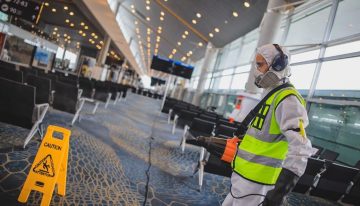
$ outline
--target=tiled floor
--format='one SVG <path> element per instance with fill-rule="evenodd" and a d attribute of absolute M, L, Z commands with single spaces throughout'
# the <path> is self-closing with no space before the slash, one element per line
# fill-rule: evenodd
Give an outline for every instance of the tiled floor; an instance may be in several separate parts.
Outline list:
<path fill-rule="evenodd" d="M 161 101 L 129 93 L 127 100 L 120 102 L 116 105 L 110 104 L 106 110 L 102 104 L 95 115 L 89 114 L 92 108 L 91 104 L 86 104 L 82 117 L 81 122 L 77 122 L 74 127 L 69 127 L 72 115 L 51 109 L 46 118 L 47 123 L 66 127 L 72 129 L 68 166 L 67 192 L 65 197 L 53 196 L 52 205 L 170 205 L 189 205 L 200 206 L 220 205 L 228 192 L 230 180 L 226 178 L 205 173 L 203 189 L 199 191 L 197 175 L 193 176 L 199 154 L 199 148 L 193 147 L 187 147 L 185 154 L 181 154 L 179 147 L 180 136 L 182 132 L 179 128 L 174 135 L 171 135 L 171 126 L 167 124 L 166 115 L 159 112 Z M 22 142 L 28 131 L 24 129 L 0 123 L 0 205 L 20 205 L 16 200 L 29 170 L 40 141 L 38 136 L 32 140 L 25 150 L 21 148 Z M 291 194 L 288 199 L 288 205 L 338 205 L 321 199 L 295 194 Z M 28 205 L 39 205 L 41 198 L 39 192 L 34 192 L 29 196 Z M 149 177 L 148 194 L 146 204 L 144 204 L 147 179 L 147 173 Z M 149 157 L 151 157 L 151 167 L 149 163 Z M 152 149 L 149 154 L 150 144 Z"/>

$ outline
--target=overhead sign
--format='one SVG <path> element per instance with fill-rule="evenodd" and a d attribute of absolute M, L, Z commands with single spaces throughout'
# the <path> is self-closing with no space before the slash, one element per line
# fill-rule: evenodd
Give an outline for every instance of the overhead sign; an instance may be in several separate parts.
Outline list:
<path fill-rule="evenodd" d="M 66 182 L 67 164 L 68 158 L 69 142 L 71 131 L 67 129 L 56 126 L 50 125 L 47 130 L 46 134 L 40 146 L 26 180 L 19 196 L 18 199 L 19 202 L 26 203 L 28 199 L 29 195 L 32 190 L 35 190 L 43 193 L 42 198 L 41 205 L 44 206 L 50 205 L 50 204 L 55 186 L 57 183 L 57 193 L 62 196 L 66 195 L 65 194 L 66 188 Z M 62 134 L 62 139 L 54 137 L 54 132 Z"/>
<path fill-rule="evenodd" d="M 9 15 L 13 15 L 31 22 L 37 23 L 39 19 L 43 6 L 43 4 L 40 4 L 32 1 L 26 0 L 0 0 L 0 11 Z"/>

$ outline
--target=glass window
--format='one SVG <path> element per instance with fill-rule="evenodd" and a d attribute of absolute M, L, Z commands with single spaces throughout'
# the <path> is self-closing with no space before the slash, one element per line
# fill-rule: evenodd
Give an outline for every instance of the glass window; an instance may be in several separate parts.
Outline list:
<path fill-rule="evenodd" d="M 316 65 L 315 63 L 313 64 L 307 64 L 303 65 L 291 66 L 291 73 L 290 80 L 293 85 L 298 89 L 303 89 L 307 90 L 310 89 L 311 83 Z"/>
<path fill-rule="evenodd" d="M 355 58 L 343 59 L 332 61 L 323 62 L 319 78 L 317 83 L 316 90 L 360 90 L 360 86 L 359 81 L 360 72 L 358 68 L 360 64 L 360 56 Z"/>
<path fill-rule="evenodd" d="M 244 90 L 245 89 L 245 85 L 248 79 L 249 73 L 242 73 L 240 74 L 235 74 L 233 77 L 231 88 L 232 89 L 240 90 Z"/>
<path fill-rule="evenodd" d="M 210 88 L 210 86 L 211 78 L 207 78 L 205 82 L 205 89 L 204 87 L 205 90 Z"/>
<path fill-rule="evenodd" d="M 337 12 L 331 34 L 331 40 L 355 34 L 359 34 L 360 32 L 360 11 L 359 13 L 360 7 L 359 0 L 344 0 L 339 2 L 339 6 L 338 7 Z"/>
<path fill-rule="evenodd" d="M 240 66 L 235 69 L 235 73 L 246 72 L 250 71 L 251 67 L 251 64 L 247 64 L 247 65 Z"/>
<path fill-rule="evenodd" d="M 334 56 L 348 53 L 359 52 L 360 50 L 360 41 L 355 41 L 353 42 L 347 43 L 333 46 L 329 47 L 326 48 L 325 57 Z"/>
<path fill-rule="evenodd" d="M 288 33 L 285 45 L 294 45 L 305 44 L 318 43 L 322 42 L 326 26 L 331 8 L 331 6 L 327 6 L 324 8 L 319 8 L 316 12 L 312 7 L 293 16 L 292 19 L 293 19 L 290 25 L 289 33 Z"/>
<path fill-rule="evenodd" d="M 231 81 L 232 76 L 223 76 L 219 78 L 221 79 L 220 80 L 218 88 L 214 88 L 217 89 L 229 89 Z"/>
<path fill-rule="evenodd" d="M 250 42 L 246 44 L 245 43 L 241 50 L 241 54 L 239 56 L 238 64 L 242 64 L 251 62 L 254 55 L 257 44 L 257 40 L 255 40 Z"/>
<path fill-rule="evenodd" d="M 311 60 L 316 59 L 320 56 L 319 55 L 320 50 L 318 49 L 316 50 L 314 50 L 310 51 L 297 54 L 291 55 L 291 63 L 301 62 Z"/>
<path fill-rule="evenodd" d="M 229 75 L 233 74 L 234 69 L 229 69 L 222 71 L 222 75 Z"/>

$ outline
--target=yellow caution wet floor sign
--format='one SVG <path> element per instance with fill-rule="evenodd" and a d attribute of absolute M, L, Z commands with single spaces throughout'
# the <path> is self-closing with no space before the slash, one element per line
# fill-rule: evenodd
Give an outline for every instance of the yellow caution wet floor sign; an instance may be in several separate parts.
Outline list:
<path fill-rule="evenodd" d="M 66 195 L 65 194 L 66 188 L 66 182 L 67 164 L 68 158 L 69 142 L 71 131 L 67 129 L 56 126 L 50 125 L 47 130 L 46 134 L 43 140 L 37 153 L 27 178 L 25 182 L 19 197 L 18 201 L 23 203 L 27 202 L 28 197 L 31 191 L 35 190 L 43 193 L 41 204 L 41 206 L 46 206 L 50 204 L 52 197 L 53 192 L 56 184 L 58 189 L 57 193 L 62 196 Z M 54 132 L 62 134 L 62 140 L 54 136 Z"/>

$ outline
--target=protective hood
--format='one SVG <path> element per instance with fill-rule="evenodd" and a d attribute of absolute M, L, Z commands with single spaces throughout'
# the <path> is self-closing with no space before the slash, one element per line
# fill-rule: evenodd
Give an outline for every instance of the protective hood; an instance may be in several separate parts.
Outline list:
<path fill-rule="evenodd" d="M 290 76 L 290 68 L 288 65 L 284 70 L 280 71 L 276 71 L 271 67 L 270 66 L 269 71 L 264 74 L 260 72 L 256 69 L 254 73 L 255 77 L 255 84 L 260 88 L 266 88 L 270 87 L 279 83 L 279 81 Z M 257 54 L 259 54 L 264 57 L 265 60 L 269 66 L 272 65 L 275 56 L 279 54 L 279 52 L 275 47 L 273 44 L 269 44 L 262 46 L 257 49 Z M 290 53 L 283 47 L 281 47 L 282 50 L 284 54 L 288 56 L 288 59 L 290 63 Z"/>

